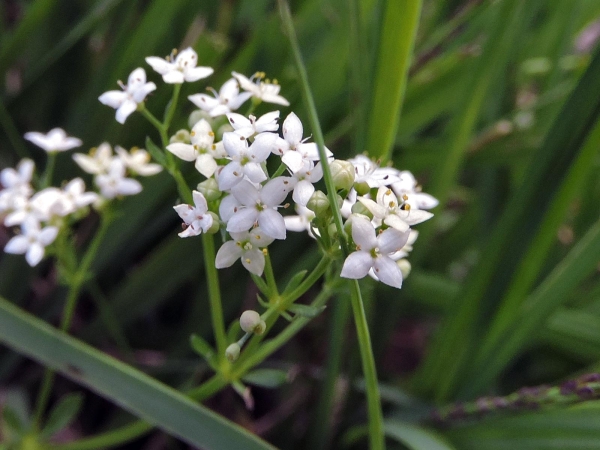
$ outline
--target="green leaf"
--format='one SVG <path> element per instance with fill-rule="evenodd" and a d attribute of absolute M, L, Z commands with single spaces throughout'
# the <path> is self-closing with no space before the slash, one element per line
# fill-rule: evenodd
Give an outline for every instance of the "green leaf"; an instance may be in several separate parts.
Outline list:
<path fill-rule="evenodd" d="M 166 158 L 164 153 L 152 140 L 148 135 L 145 142 L 146 149 L 151 155 L 155 161 L 164 167 L 167 163 Z"/>
<path fill-rule="evenodd" d="M 0 296 L 0 341 L 11 348 L 30 357 L 114 402 L 130 412 L 157 426 L 171 434 L 194 446 L 210 449 L 268 449 L 273 447 L 242 428 L 193 401 L 178 391 L 113 358 L 77 340 L 58 331 L 49 325 L 11 304 Z"/>
<path fill-rule="evenodd" d="M 288 376 L 285 371 L 277 369 L 266 369 L 257 369 L 250 372 L 243 377 L 244 382 L 251 384 L 267 388 L 276 388 L 288 382 Z"/>
<path fill-rule="evenodd" d="M 386 436 L 387 436 L 403 444 L 411 450 L 452 450 L 455 448 L 446 442 L 444 438 L 436 432 L 404 422 L 393 420 L 387 420 L 384 424 Z"/>
<path fill-rule="evenodd" d="M 202 338 L 196 334 L 192 334 L 190 338 L 190 342 L 193 350 L 205 359 L 208 364 L 214 369 L 216 368 L 216 364 L 215 351 L 211 345 L 209 344 Z"/>
<path fill-rule="evenodd" d="M 5 405 L 3 408 L 2 415 L 4 421 L 9 428 L 17 434 L 22 434 L 25 428 L 23 423 L 17 413 L 9 406 Z"/>
<path fill-rule="evenodd" d="M 326 306 L 316 307 L 300 304 L 292 304 L 288 309 L 288 311 L 292 312 L 297 315 L 309 318 L 313 318 L 317 316 L 323 312 L 326 308 Z"/>
<path fill-rule="evenodd" d="M 56 407 L 51 412 L 45 425 L 40 434 L 45 439 L 49 438 L 57 432 L 69 425 L 81 408 L 83 401 L 83 395 L 79 393 L 73 393 L 63 397 Z"/>
<path fill-rule="evenodd" d="M 282 295 L 285 295 L 287 293 L 292 292 L 295 288 L 299 286 L 308 271 L 307 270 L 303 270 L 293 275 L 289 282 L 287 284 L 284 290 Z"/>

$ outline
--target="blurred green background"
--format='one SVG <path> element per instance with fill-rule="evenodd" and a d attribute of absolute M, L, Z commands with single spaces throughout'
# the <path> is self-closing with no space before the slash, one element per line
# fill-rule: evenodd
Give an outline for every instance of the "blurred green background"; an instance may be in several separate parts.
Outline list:
<path fill-rule="evenodd" d="M 421 234 L 411 258 L 413 270 L 400 292 L 365 280 L 364 287 L 388 426 L 390 448 L 446 448 L 467 449 L 600 448 L 600 404 L 592 399 L 579 406 L 549 408 L 526 414 L 520 411 L 454 423 L 435 432 L 430 428 L 412 428 L 430 414 L 432 407 L 489 395 L 505 395 L 524 386 L 556 384 L 584 373 L 600 372 L 600 171 L 600 58 L 595 56 L 600 32 L 600 2 L 593 0 L 522 1 L 424 0 L 392 155 L 395 168 L 413 171 L 425 190 L 441 199 L 433 220 L 417 227 Z M 85 149 L 107 141 L 114 145 L 143 147 L 147 135 L 158 141 L 155 131 L 136 113 L 123 126 L 114 121 L 114 110 L 101 105 L 96 98 L 140 66 L 159 87 L 146 106 L 160 116 L 171 93 L 144 62 L 145 56 L 163 56 L 190 45 L 198 52 L 200 63 L 216 69 L 207 83 L 184 84 L 182 98 L 211 86 L 218 89 L 233 70 L 249 75 L 259 70 L 278 80 L 291 108 L 281 108 L 282 118 L 293 110 L 310 130 L 291 53 L 274 2 L 264 0 L 218 1 L 166 0 L 131 1 L 3 0 L 0 4 L 0 168 L 14 166 L 21 157 L 31 157 L 43 168 L 44 154 L 22 139 L 23 133 L 61 127 L 84 141 Z M 170 207 L 178 201 L 175 186 L 166 174 L 144 180 L 144 193 L 122 202 L 122 215 L 110 230 L 93 268 L 98 276 L 89 283 L 78 308 L 71 334 L 176 387 L 193 373 L 198 381 L 209 373 L 189 347 L 190 333 L 211 337 L 200 243 L 177 238 L 178 219 Z M 326 310 L 264 366 L 288 371 L 291 380 L 274 389 L 254 387 L 255 409 L 249 412 L 235 391 L 227 388 L 206 404 L 281 448 L 364 448 L 359 427 L 365 420 L 360 364 L 346 298 L 335 298 Z M 379 130 L 371 95 L 383 79 L 386 1 L 299 0 L 290 5 L 327 146 L 341 159 L 364 151 L 380 156 L 380 148 L 368 148 L 368 130 Z M 30 270 L 21 256 L 0 255 L 0 295 L 55 325 L 65 295 L 51 263 Z M 43 368 L 4 347 L 0 351 L 0 395 L 27 406 L 37 388 Z M 67 438 L 92 435 L 129 420 L 127 414 L 89 391 L 85 397 L 84 412 L 66 432 Z M 232 323 L 244 309 L 256 308 L 256 289 L 243 269 L 236 267 L 220 272 L 226 319 Z M 305 236 L 295 235 L 271 249 L 277 278 L 285 281 L 296 271 L 316 263 L 315 245 Z M 185 448 L 172 437 L 155 431 L 121 448 Z M 55 182 L 81 175 L 68 154 L 59 154 Z M 194 105 L 183 100 L 174 121 L 175 129 L 184 128 Z M 85 242 L 96 223 L 93 216 L 79 225 L 77 235 Z M 61 377 L 56 384 L 54 398 L 79 388 Z M 0 229 L 0 246 L 7 242 L 10 230 Z M 188 173 L 190 182 L 199 181 L 198 174 Z M 272 109 L 261 104 L 259 114 Z"/>

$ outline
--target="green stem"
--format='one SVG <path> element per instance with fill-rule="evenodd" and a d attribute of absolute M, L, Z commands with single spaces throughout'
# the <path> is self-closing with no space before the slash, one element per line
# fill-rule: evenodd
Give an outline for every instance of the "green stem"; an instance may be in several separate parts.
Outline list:
<path fill-rule="evenodd" d="M 52 175 L 54 170 L 56 158 L 57 156 L 57 152 L 47 152 L 47 161 L 43 177 L 41 183 L 40 189 L 44 189 L 51 185 L 52 179 Z"/>
<path fill-rule="evenodd" d="M 166 129 L 162 123 L 147 109 L 143 106 L 139 110 L 144 117 L 156 128 L 160 135 L 163 147 L 166 147 L 168 144 L 168 138 Z"/>
<path fill-rule="evenodd" d="M 372 350 L 371 342 L 366 315 L 359 286 L 357 280 L 352 280 L 351 285 L 351 302 L 359 345 L 366 388 L 369 420 L 369 433 L 370 449 L 384 449 L 385 447 L 383 424 L 383 417 L 374 357 Z"/>
<path fill-rule="evenodd" d="M 175 112 L 181 88 L 181 84 L 175 84 L 172 97 L 170 103 L 169 101 L 168 109 L 166 113 L 163 128 L 167 133 L 169 128 Z"/>
<path fill-rule="evenodd" d="M 63 311 L 60 326 L 60 331 L 67 332 L 73 316 L 77 300 L 81 290 L 88 277 L 88 272 L 100 244 L 104 237 L 112 219 L 112 214 L 108 208 L 102 216 L 100 226 L 88 248 L 78 267 L 77 272 L 68 278 L 71 283 Z M 54 378 L 54 371 L 49 369 L 45 369 L 41 387 L 37 398 L 33 421 L 34 427 L 39 428 L 43 414 L 47 406 L 49 400 Z"/>
<path fill-rule="evenodd" d="M 270 257 L 270 253 L 267 251 L 265 257 L 265 276 L 270 293 L 270 298 L 278 298 L 279 294 L 274 274 Z"/>
<path fill-rule="evenodd" d="M 328 255 L 324 255 L 309 275 L 293 290 L 283 296 L 282 302 L 283 306 L 287 307 L 312 287 L 320 277 L 324 274 L 331 262 L 331 259 Z"/>
<path fill-rule="evenodd" d="M 211 315 L 213 331 L 215 338 L 218 355 L 219 360 L 223 360 L 227 346 L 227 337 L 224 322 L 218 274 L 215 264 L 215 248 L 213 236 L 208 234 L 202 234 L 202 238 L 204 251 L 204 258 L 210 305 L 211 309 Z"/>

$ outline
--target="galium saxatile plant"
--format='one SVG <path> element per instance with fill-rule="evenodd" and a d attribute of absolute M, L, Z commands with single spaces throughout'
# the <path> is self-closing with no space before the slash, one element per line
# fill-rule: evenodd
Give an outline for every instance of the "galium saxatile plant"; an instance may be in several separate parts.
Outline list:
<path fill-rule="evenodd" d="M 436 199 L 422 191 L 412 173 L 383 165 L 362 154 L 343 161 L 327 148 L 319 149 L 299 117 L 291 110 L 278 82 L 259 72 L 249 77 L 236 72 L 218 90 L 208 87 L 210 95 L 201 92 L 188 96 L 189 103 L 179 104 L 180 85 L 191 82 L 201 91 L 202 80 L 210 76 L 214 69 L 199 65 L 197 53 L 191 47 L 162 58 L 149 55 L 145 60 L 159 76 L 150 81 L 143 67 L 133 69 L 126 84 L 118 82 L 121 89 L 101 93 L 98 101 L 116 110 L 116 121 L 123 125 L 131 114 L 140 113 L 157 129 L 161 143 L 155 144 L 149 136 L 145 149 L 135 148 L 128 151 L 105 141 L 85 153 L 74 153 L 73 159 L 94 185 L 88 188 L 81 177 L 52 186 L 53 157 L 58 153 L 84 144 L 57 128 L 47 134 L 27 133 L 24 137 L 49 153 L 45 173 L 36 177 L 33 161 L 25 159 L 0 173 L 0 219 L 15 232 L 4 251 L 24 255 L 31 267 L 39 264 L 46 255 L 55 255 L 59 266 L 65 259 L 63 243 L 70 239 L 73 225 L 94 210 L 109 224 L 121 198 L 138 194 L 143 188 L 138 177 L 150 177 L 165 169 L 174 179 L 180 196 L 172 206 L 181 223 L 180 238 L 202 241 L 209 285 L 218 285 L 218 271 L 240 263 L 249 273 L 260 292 L 256 309 L 242 313 L 240 321 L 241 336 L 228 343 L 218 289 L 210 294 L 216 350 L 201 352 L 215 372 L 229 373 L 237 364 L 246 371 L 262 361 L 251 353 L 245 355 L 244 347 L 251 338 L 257 343 L 268 333 L 277 318 L 315 317 L 324 305 L 295 305 L 295 301 L 324 278 L 323 286 L 338 284 L 340 278 L 361 279 L 368 275 L 377 282 L 399 289 L 410 272 L 409 255 L 419 234 L 412 227 L 433 217 L 429 210 L 437 205 Z M 270 263 L 271 246 L 282 246 L 290 233 L 307 232 L 323 257 L 312 270 L 298 273 L 282 291 Z M 154 107 L 151 94 L 158 89 L 168 89 L 169 83 L 174 94 L 161 122 L 146 106 Z M 189 109 L 192 104 L 199 108 L 189 116 L 189 129 L 171 130 L 177 108 Z M 341 230 L 336 223 L 336 216 L 344 218 Z M 231 382 L 239 393 L 240 379 Z M 65 276 L 68 285 L 74 277 Z"/>

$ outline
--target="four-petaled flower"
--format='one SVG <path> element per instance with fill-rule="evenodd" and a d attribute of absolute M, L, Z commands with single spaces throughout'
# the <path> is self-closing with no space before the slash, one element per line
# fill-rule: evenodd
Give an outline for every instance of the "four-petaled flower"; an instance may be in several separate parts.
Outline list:
<path fill-rule="evenodd" d="M 274 111 L 263 115 L 258 120 L 255 116 L 251 115 L 247 118 L 242 115 L 235 113 L 231 113 L 227 114 L 227 118 L 234 129 L 235 133 L 244 137 L 245 138 L 249 138 L 259 133 L 277 131 L 278 127 L 277 121 L 279 117 L 279 111 Z"/>
<path fill-rule="evenodd" d="M 15 254 L 24 254 L 27 261 L 30 266 L 36 266 L 42 259 L 45 252 L 45 248 L 55 240 L 58 233 L 58 228 L 54 226 L 49 226 L 41 228 L 39 222 L 34 219 L 29 219 L 21 225 L 22 234 L 14 236 L 6 245 L 4 249 L 5 252 Z"/>
<path fill-rule="evenodd" d="M 389 255 L 398 251 L 407 243 L 409 236 L 409 230 L 402 232 L 393 228 L 388 228 L 377 236 L 375 228 L 371 222 L 362 216 L 353 216 L 351 220 L 352 226 L 352 237 L 357 246 L 357 250 L 349 255 L 345 261 L 341 273 L 341 277 L 355 279 L 365 278 L 371 268 L 379 280 L 392 287 L 401 288 L 403 278 L 401 270 L 393 259 Z"/>
<path fill-rule="evenodd" d="M 204 94 L 196 94 L 188 96 L 188 99 L 198 107 L 207 112 L 213 117 L 226 114 L 236 110 L 246 101 L 252 96 L 252 92 L 247 92 L 239 93 L 238 82 L 232 78 L 223 84 L 218 93 L 213 88 L 206 88 L 214 93 L 214 97 Z"/>
<path fill-rule="evenodd" d="M 194 190 L 193 193 L 194 206 L 183 204 L 174 206 L 174 208 L 184 222 L 186 229 L 178 234 L 181 237 L 186 237 L 199 235 L 203 232 L 206 233 L 213 224 L 213 217 L 208 211 L 208 207 L 207 202 L 202 193 Z"/>
<path fill-rule="evenodd" d="M 101 195 L 107 199 L 111 199 L 121 195 L 127 196 L 137 194 L 142 191 L 142 186 L 138 181 L 130 178 L 126 178 L 126 171 L 124 163 L 119 158 L 114 158 L 111 162 L 107 173 L 98 174 L 95 178 L 95 183 L 100 189 Z"/>
<path fill-rule="evenodd" d="M 280 85 L 274 80 L 273 84 L 267 80 L 263 81 L 265 74 L 261 72 L 258 72 L 249 79 L 245 76 L 236 72 L 232 72 L 232 74 L 239 83 L 240 87 L 246 91 L 251 92 L 253 97 L 262 101 L 269 103 L 279 104 L 285 106 L 289 106 L 289 102 L 283 97 L 279 95 Z"/>
<path fill-rule="evenodd" d="M 82 141 L 80 139 L 73 137 L 69 137 L 63 129 L 59 128 L 54 128 L 46 134 L 38 132 L 27 132 L 23 137 L 49 153 L 65 151 L 82 145 Z"/>
<path fill-rule="evenodd" d="M 157 72 L 162 75 L 164 82 L 171 84 L 181 84 L 185 81 L 189 82 L 193 82 L 209 76 L 215 71 L 209 67 L 197 66 L 198 55 L 190 46 L 177 55 L 173 61 L 173 56 L 166 57 L 167 59 L 152 56 L 145 58 L 146 62 Z"/>
<path fill-rule="evenodd" d="M 273 242 L 274 239 L 266 234 L 258 227 L 250 231 L 238 232 L 231 232 L 230 234 L 233 240 L 225 242 L 220 248 L 216 256 L 215 264 L 217 269 L 229 267 L 240 257 L 244 267 L 250 272 L 258 276 L 262 275 L 265 264 L 264 254 L 260 249 L 266 247 Z"/>
<path fill-rule="evenodd" d="M 375 219 L 401 231 L 406 231 L 410 225 L 414 225 L 426 221 L 434 215 L 424 210 L 411 209 L 409 205 L 403 202 L 399 202 L 392 189 L 383 186 L 378 189 L 376 198 L 377 202 L 364 197 L 358 197 L 358 200 L 373 214 Z"/>
<path fill-rule="evenodd" d="M 151 82 L 146 82 L 146 74 L 143 68 L 136 68 L 129 76 L 127 86 L 120 81 L 118 83 L 122 89 L 121 91 L 115 90 L 105 92 L 99 98 L 99 102 L 116 109 L 116 120 L 123 125 L 129 115 L 132 114 L 145 99 L 148 94 L 156 89 L 155 83 Z"/>

